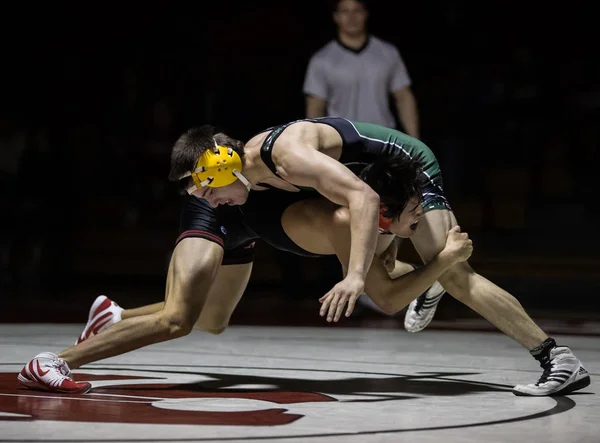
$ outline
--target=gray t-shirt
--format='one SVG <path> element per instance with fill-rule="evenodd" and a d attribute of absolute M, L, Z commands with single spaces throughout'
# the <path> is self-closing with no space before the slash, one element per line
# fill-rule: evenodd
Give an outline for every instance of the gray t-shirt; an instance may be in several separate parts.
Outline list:
<path fill-rule="evenodd" d="M 378 124 L 392 128 L 396 128 L 396 123 L 389 107 L 389 94 L 411 84 L 408 72 L 398 50 L 393 45 L 370 35 L 367 45 L 362 50 L 356 51 L 342 45 L 336 39 L 330 42 L 313 55 L 309 63 L 305 78 L 303 90 L 305 94 L 319 97 L 327 101 L 327 115 L 341 117 L 351 120 Z"/>

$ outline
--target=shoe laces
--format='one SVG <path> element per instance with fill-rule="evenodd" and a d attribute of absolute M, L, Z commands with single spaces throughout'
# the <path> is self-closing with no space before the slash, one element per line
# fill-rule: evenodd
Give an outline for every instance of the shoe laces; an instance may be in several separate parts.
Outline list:
<path fill-rule="evenodd" d="M 424 293 L 418 297 L 417 300 L 417 304 L 416 304 L 414 312 L 417 314 L 419 314 L 427 298 L 426 295 L 426 293 Z"/>
<path fill-rule="evenodd" d="M 66 378 L 71 378 L 70 375 L 70 371 L 65 361 L 59 358 L 57 358 L 52 361 L 51 366 L 52 368 L 56 369 L 59 374 Z"/>
<path fill-rule="evenodd" d="M 537 382 L 536 381 L 536 386 L 538 386 L 547 382 L 554 369 L 554 359 L 548 359 L 547 361 L 543 362 L 540 363 L 540 365 L 544 370 L 541 376 Z"/>

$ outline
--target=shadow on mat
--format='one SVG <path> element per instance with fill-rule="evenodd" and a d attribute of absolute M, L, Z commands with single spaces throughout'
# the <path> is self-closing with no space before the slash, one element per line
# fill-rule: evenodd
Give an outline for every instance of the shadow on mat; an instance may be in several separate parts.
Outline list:
<path fill-rule="evenodd" d="M 375 378 L 357 377 L 334 379 L 315 380 L 296 378 L 292 379 L 266 376 L 242 375 L 234 375 L 219 373 L 200 372 L 196 374 L 213 378 L 213 380 L 184 384 L 179 384 L 172 387 L 181 391 L 200 392 L 215 392 L 223 390 L 230 393 L 239 392 L 275 391 L 314 392 L 333 395 L 382 395 L 382 400 L 351 400 L 355 401 L 374 401 L 406 399 L 413 398 L 417 395 L 446 396 L 457 396 L 483 392 L 510 392 L 512 386 L 458 379 L 454 377 L 477 375 L 481 374 L 476 372 L 426 372 L 409 375 L 388 376 Z M 274 388 L 234 389 L 237 385 L 268 385 Z M 182 372 L 161 370 L 152 372 L 178 374 Z M 170 387 L 157 387 L 156 391 L 173 389 Z M 148 390 L 149 385 L 138 385 L 140 389 Z M 104 387 L 104 392 L 110 391 L 111 387 Z M 129 386 L 130 391 L 137 388 Z"/>

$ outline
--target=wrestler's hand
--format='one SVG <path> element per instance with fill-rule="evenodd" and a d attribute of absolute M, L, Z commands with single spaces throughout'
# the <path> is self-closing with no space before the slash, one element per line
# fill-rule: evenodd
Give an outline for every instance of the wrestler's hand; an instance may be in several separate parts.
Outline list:
<path fill-rule="evenodd" d="M 467 233 L 461 231 L 459 226 L 455 226 L 448 232 L 447 237 L 446 245 L 442 253 L 455 263 L 462 262 L 469 259 L 473 251 L 473 244 Z"/>
<path fill-rule="evenodd" d="M 364 281 L 360 276 L 352 275 L 347 275 L 343 280 L 332 288 L 329 292 L 319 299 L 322 304 L 320 311 L 320 316 L 327 314 L 327 321 L 330 322 L 332 321 L 337 322 L 341 316 L 347 303 L 346 313 L 346 317 L 350 316 L 354 308 L 356 300 L 364 292 Z"/>
<path fill-rule="evenodd" d="M 386 269 L 388 273 L 392 273 L 395 269 L 396 261 L 398 253 L 398 244 L 397 237 L 394 238 L 388 247 L 379 257 Z"/>

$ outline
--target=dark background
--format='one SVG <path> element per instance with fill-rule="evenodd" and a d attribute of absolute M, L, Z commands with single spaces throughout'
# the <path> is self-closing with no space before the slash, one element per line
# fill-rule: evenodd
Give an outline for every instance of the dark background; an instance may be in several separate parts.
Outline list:
<path fill-rule="evenodd" d="M 335 35 L 328 2 L 314 0 L 299 2 L 263 1 L 248 3 L 231 2 L 125 5 L 107 4 L 48 8 L 34 3 L 18 9 L 6 2 L 2 22 L 2 94 L 0 120 L 1 196 L 1 285 L 2 321 L 83 321 L 92 299 L 103 292 L 127 307 L 161 300 L 169 256 L 178 232 L 179 200 L 176 188 L 167 181 L 171 143 L 189 126 L 209 123 L 243 141 L 262 129 L 304 116 L 303 79 L 309 57 Z M 373 34 L 396 44 L 406 62 L 420 110 L 422 138 L 439 157 L 448 194 L 461 226 L 473 236 L 476 248 L 471 261 L 476 270 L 512 291 L 531 312 L 580 319 L 600 318 L 600 212 L 599 207 L 600 65 L 593 9 L 575 1 L 554 6 L 533 2 L 456 2 L 372 2 L 370 28 Z M 339 269 L 334 259 L 299 259 L 279 254 L 260 244 L 251 283 L 233 323 L 277 321 L 296 325 L 319 321 L 317 298 L 339 280 Z M 449 297 L 444 297 L 437 318 L 450 320 L 473 315 Z M 415 260 L 409 242 L 402 247 L 406 257 Z M 356 319 L 377 315 L 358 311 Z"/>

